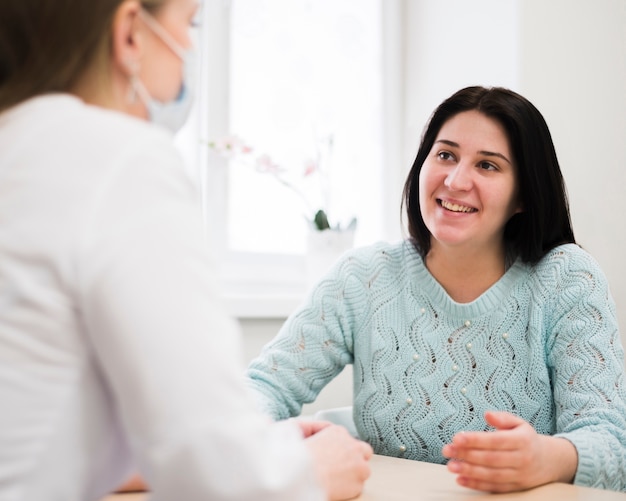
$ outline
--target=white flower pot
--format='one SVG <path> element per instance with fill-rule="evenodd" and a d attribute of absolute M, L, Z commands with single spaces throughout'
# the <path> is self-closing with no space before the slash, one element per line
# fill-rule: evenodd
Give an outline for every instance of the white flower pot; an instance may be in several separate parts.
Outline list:
<path fill-rule="evenodd" d="M 342 254 L 353 247 L 354 243 L 355 229 L 330 229 L 322 230 L 310 229 L 307 236 L 306 270 L 307 276 L 307 286 L 312 287 L 323 277 Z"/>

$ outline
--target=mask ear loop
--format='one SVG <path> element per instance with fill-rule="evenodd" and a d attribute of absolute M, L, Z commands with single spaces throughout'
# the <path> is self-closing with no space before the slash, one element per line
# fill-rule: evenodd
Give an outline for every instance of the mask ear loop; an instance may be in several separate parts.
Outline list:
<path fill-rule="evenodd" d="M 139 12 L 139 16 L 162 41 L 183 61 L 186 52 L 167 30 L 162 27 L 156 19 L 149 13 L 142 8 Z"/>
<path fill-rule="evenodd" d="M 137 103 L 138 99 L 147 107 L 149 108 L 149 104 L 152 99 L 143 83 L 141 81 L 138 76 L 139 69 L 139 65 L 138 61 L 127 61 L 127 67 L 129 71 L 129 76 L 130 86 L 127 98 L 129 104 L 133 104 Z"/>
<path fill-rule="evenodd" d="M 126 68 L 128 72 L 128 76 L 130 85 L 127 96 L 127 102 L 130 104 L 134 104 L 137 102 L 138 92 L 139 94 L 138 84 L 139 80 L 137 76 L 138 71 L 139 67 L 138 61 L 128 60 L 126 62 Z"/>

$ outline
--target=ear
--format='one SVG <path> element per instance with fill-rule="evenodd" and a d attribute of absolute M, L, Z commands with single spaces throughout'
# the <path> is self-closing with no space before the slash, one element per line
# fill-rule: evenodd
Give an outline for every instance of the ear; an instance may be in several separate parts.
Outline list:
<path fill-rule="evenodd" d="M 133 0 L 128 0 L 121 3 L 115 13 L 112 28 L 112 59 L 113 65 L 119 69 L 122 73 L 128 76 L 135 74 L 137 71 L 140 59 L 143 52 L 143 46 L 141 34 L 139 28 L 139 15 L 141 8 L 139 1 Z"/>

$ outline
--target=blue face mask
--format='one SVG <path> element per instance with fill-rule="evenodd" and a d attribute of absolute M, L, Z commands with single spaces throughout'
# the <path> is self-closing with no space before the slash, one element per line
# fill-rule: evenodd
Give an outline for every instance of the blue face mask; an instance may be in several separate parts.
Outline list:
<path fill-rule="evenodd" d="M 178 95 L 170 102 L 161 102 L 151 97 L 144 84 L 135 76 L 131 76 L 131 87 L 147 108 L 150 121 L 166 128 L 175 133 L 183 126 L 187 119 L 193 102 L 192 83 L 195 67 L 195 59 L 192 51 L 183 49 L 163 27 L 148 13 L 142 10 L 140 14 L 142 18 L 154 33 L 180 58 L 183 64 L 183 77 Z"/>

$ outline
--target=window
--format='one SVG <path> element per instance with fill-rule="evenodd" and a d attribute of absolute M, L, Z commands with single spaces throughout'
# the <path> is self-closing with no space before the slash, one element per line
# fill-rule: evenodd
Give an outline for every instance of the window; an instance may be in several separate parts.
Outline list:
<path fill-rule="evenodd" d="M 378 223 L 376 214 L 366 213 L 366 208 L 378 205 L 376 200 L 381 146 L 380 17 L 378 0 L 234 0 L 231 13 L 230 100 L 230 131 L 243 137 L 288 172 L 283 175 L 303 192 L 312 207 L 306 207 L 295 193 L 268 176 L 232 166 L 229 188 L 229 247 L 235 251 L 292 254 L 304 254 L 307 228 L 305 218 L 311 218 L 318 206 L 327 204 L 330 221 L 346 224 L 355 214 L 361 219 L 361 231 L 372 234 Z M 305 180 L 302 173 L 308 160 L 317 161 L 317 156 L 322 156 L 320 168 L 328 175 L 327 184 L 314 173 Z"/>
<path fill-rule="evenodd" d="M 387 198 L 394 175 L 384 171 L 389 143 L 390 120 L 397 124 L 397 116 L 390 118 L 389 109 L 394 110 L 384 89 L 389 89 L 388 64 L 383 72 L 384 53 L 389 50 L 389 30 L 383 29 L 391 11 L 399 27 L 397 2 L 366 0 L 205 0 L 200 39 L 201 75 L 198 94 L 190 122 L 176 138 L 203 189 L 207 224 L 219 259 L 224 285 L 233 294 L 298 297 L 304 290 L 304 258 L 307 226 L 306 220 L 325 195 L 329 197 L 326 206 L 331 222 L 346 224 L 353 216 L 358 218 L 356 246 L 389 237 L 390 216 L 397 225 L 400 192 L 393 186 L 392 207 Z M 299 197 L 269 175 L 257 172 L 252 161 L 228 161 L 211 152 L 206 142 L 234 134 L 254 148 L 254 155 L 267 154 L 303 192 L 312 205 L 308 210 Z M 329 186 L 323 190 L 302 175 L 306 162 L 324 152 L 321 167 L 329 173 Z"/>

